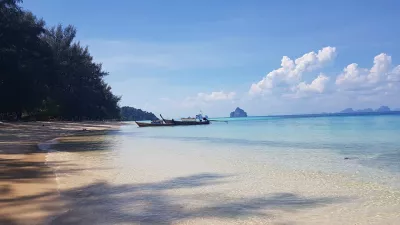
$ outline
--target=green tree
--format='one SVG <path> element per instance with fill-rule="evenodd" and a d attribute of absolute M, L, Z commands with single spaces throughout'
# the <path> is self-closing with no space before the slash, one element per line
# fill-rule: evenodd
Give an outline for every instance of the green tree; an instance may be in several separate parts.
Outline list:
<path fill-rule="evenodd" d="M 158 118 L 152 113 L 144 111 L 140 109 L 132 108 L 134 107 L 123 106 L 121 109 L 121 120 L 128 121 L 132 121 L 151 120 L 158 120 Z"/>
<path fill-rule="evenodd" d="M 39 20 L 31 13 L 22 11 L 16 4 L 18 1 L 7 0 L 0 3 L 0 96 L 2 96 L 2 104 L 0 104 L 0 113 L 6 113 L 15 115 L 20 118 L 23 112 L 31 112 L 39 105 L 48 93 L 48 82 L 51 72 L 52 51 L 40 38 L 45 31 L 43 20 Z"/>
<path fill-rule="evenodd" d="M 103 80 L 104 76 L 109 74 L 102 70 L 102 65 L 93 62 L 93 58 L 89 52 L 88 47 L 82 47 L 79 42 L 74 43 L 74 39 L 76 35 L 76 29 L 72 26 L 68 26 L 64 28 L 60 25 L 56 27 L 53 27 L 46 32 L 43 39 L 46 43 L 50 45 L 54 55 L 55 69 L 53 88 L 52 91 L 53 95 L 52 97 L 59 106 L 61 112 L 61 116 L 65 118 L 78 120 L 83 119 L 105 119 L 116 118 L 119 114 L 118 103 L 120 99 L 112 94 L 111 89 Z"/>
<path fill-rule="evenodd" d="M 12 116 L 20 118 L 23 113 L 37 117 L 38 116 L 51 116 L 66 119 L 80 120 L 85 119 L 98 120 L 119 118 L 120 112 L 118 104 L 120 97 L 114 95 L 109 85 L 104 82 L 104 77 L 109 74 L 103 70 L 101 64 L 94 62 L 88 48 L 75 41 L 76 29 L 72 26 L 63 27 L 59 25 L 46 30 L 44 21 L 36 18 L 32 13 L 22 10 L 17 3 L 22 2 L 17 0 L 0 0 L 0 95 L 2 99 L 0 106 L 0 115 Z"/>

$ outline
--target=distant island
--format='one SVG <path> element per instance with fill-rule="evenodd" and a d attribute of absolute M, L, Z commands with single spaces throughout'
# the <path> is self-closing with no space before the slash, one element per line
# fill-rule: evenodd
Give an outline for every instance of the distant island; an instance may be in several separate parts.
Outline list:
<path fill-rule="evenodd" d="M 377 112 L 389 112 L 392 110 L 387 106 L 383 106 L 379 107 L 376 111 Z"/>
<path fill-rule="evenodd" d="M 236 111 L 231 112 L 230 115 L 231 118 L 238 117 L 247 117 L 247 113 L 242 109 L 238 107 L 234 110 Z"/>
<path fill-rule="evenodd" d="M 357 110 L 357 112 L 373 112 L 375 111 L 371 108 L 367 108 L 365 109 Z"/>
<path fill-rule="evenodd" d="M 158 119 L 153 113 L 144 111 L 140 109 L 135 109 L 137 108 L 127 106 L 123 106 L 121 109 L 121 120 L 124 121 L 134 121 L 153 120 L 158 120 Z"/>
<path fill-rule="evenodd" d="M 362 109 L 358 110 L 354 110 L 351 108 L 347 108 L 339 112 L 340 113 L 372 113 L 376 112 L 378 113 L 387 112 L 391 112 L 391 109 L 387 106 L 380 106 L 378 109 L 374 110 L 371 108 Z M 397 111 L 399 110 L 394 110 Z"/>

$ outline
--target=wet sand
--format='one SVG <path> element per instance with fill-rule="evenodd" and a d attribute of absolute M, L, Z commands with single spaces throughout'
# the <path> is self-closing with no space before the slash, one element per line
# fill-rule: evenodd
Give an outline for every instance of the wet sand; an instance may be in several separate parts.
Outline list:
<path fill-rule="evenodd" d="M 0 224 L 43 224 L 54 215 L 63 210 L 63 202 L 60 200 L 53 170 L 46 165 L 46 153 L 38 149 L 38 143 L 64 136 L 82 133 L 92 133 L 97 131 L 106 130 L 118 129 L 120 123 L 114 122 L 84 122 L 80 123 L 62 122 L 35 122 L 13 123 L 0 123 Z"/>

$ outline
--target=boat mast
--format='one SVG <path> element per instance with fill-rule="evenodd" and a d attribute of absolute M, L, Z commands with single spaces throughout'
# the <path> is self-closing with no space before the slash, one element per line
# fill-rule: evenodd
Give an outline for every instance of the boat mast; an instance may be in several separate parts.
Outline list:
<path fill-rule="evenodd" d="M 161 114 L 160 115 L 161 118 L 165 124 L 167 123 L 164 118 L 163 118 Z"/>

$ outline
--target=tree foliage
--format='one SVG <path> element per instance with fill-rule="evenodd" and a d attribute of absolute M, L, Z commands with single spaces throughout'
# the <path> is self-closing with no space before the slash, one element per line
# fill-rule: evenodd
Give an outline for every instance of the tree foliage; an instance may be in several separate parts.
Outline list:
<path fill-rule="evenodd" d="M 120 99 L 111 92 L 111 87 L 103 79 L 108 73 L 102 70 L 102 65 L 94 62 L 88 48 L 75 41 L 76 29 L 72 26 L 64 27 L 60 25 L 46 29 L 44 21 L 36 18 L 32 13 L 22 10 L 18 5 L 18 0 L 0 0 L 0 94 L 1 98 L 0 113 L 2 117 L 19 118 L 23 114 L 38 118 L 46 118 L 53 117 L 62 119 L 75 120 L 89 119 L 96 120 L 119 118 L 120 113 L 118 103 Z"/>
<path fill-rule="evenodd" d="M 125 106 L 121 108 L 121 120 L 128 121 L 133 121 L 152 120 L 158 120 L 158 118 L 152 113 L 144 111 L 140 109 L 138 109 L 131 107 Z"/>

